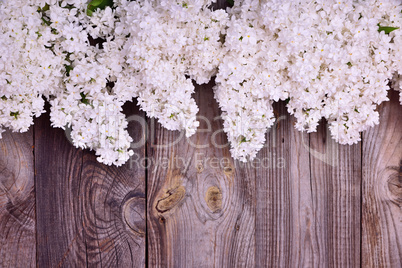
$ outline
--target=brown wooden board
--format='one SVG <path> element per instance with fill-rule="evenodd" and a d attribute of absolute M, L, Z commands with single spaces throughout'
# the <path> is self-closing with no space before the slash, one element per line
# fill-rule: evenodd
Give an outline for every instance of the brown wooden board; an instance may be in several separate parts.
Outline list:
<path fill-rule="evenodd" d="M 402 267 L 402 173 L 402 108 L 399 103 L 399 97 L 397 92 L 391 90 L 389 93 L 390 102 L 383 103 L 379 109 L 380 115 L 380 124 L 370 129 L 363 134 L 363 153 L 362 157 L 363 169 L 363 179 L 362 192 L 363 196 L 362 215 L 362 265 L 365 267 Z"/>
<path fill-rule="evenodd" d="M 295 131 L 293 124 L 294 120 L 286 112 L 285 103 L 282 102 L 274 105 L 274 110 L 276 117 L 276 123 L 268 131 L 266 144 L 253 162 L 255 167 L 256 176 L 252 178 L 256 184 L 256 220 L 255 229 L 256 251 L 256 267 L 285 267 L 310 265 L 311 255 L 314 255 L 314 241 L 310 234 L 315 232 L 315 227 L 312 223 L 311 195 L 310 180 L 309 157 L 308 151 L 309 147 L 309 139 L 307 134 Z"/>
<path fill-rule="evenodd" d="M 361 221 L 361 143 L 353 145 L 340 145 L 331 138 L 328 128 L 324 122 L 318 128 L 317 133 L 310 134 L 310 156 L 312 215 L 312 224 L 315 229 L 312 237 L 314 241 L 315 256 L 311 261 L 314 266 L 321 267 L 357 267 L 360 265 Z"/>
<path fill-rule="evenodd" d="M 316 133 L 308 134 L 294 130 L 294 118 L 288 114 L 284 102 L 274 104 L 276 123 L 267 133 L 265 146 L 253 161 L 245 164 L 231 158 L 218 103 L 213 99 L 213 80 L 208 85 L 196 86 L 194 97 L 200 109 L 199 114 L 200 127 L 194 136 L 186 138 L 185 133 L 163 129 L 154 119 L 146 118 L 134 103 L 125 104 L 125 112 L 129 120 L 128 130 L 133 138 L 134 156 L 123 167 L 105 166 L 97 161 L 94 152 L 74 148 L 67 138 L 64 130 L 51 128 L 48 113 L 35 120 L 35 126 L 27 133 L 5 132 L 0 140 L 0 267 L 398 267 L 402 267 L 402 187 L 402 109 L 397 91 L 389 91 L 390 101 L 379 106 L 380 124 L 363 133 L 361 142 L 351 146 L 338 145 L 329 135 L 326 123 L 322 121 Z M 225 8 L 227 1 L 219 0 L 214 8 Z"/>
<path fill-rule="evenodd" d="M 402 152 L 401 143 L 401 110 L 397 92 L 390 91 L 391 100 L 379 107 L 381 124 L 363 133 L 363 142 L 352 146 L 341 146 L 332 141 L 323 122 L 316 133 L 308 135 L 294 130 L 292 117 L 287 114 L 284 103 L 275 104 L 277 123 L 268 131 L 266 144 L 254 161 L 244 164 L 232 160 L 216 102 L 213 98 L 212 83 L 197 87 L 195 97 L 200 109 L 200 128 L 194 137 L 186 139 L 182 133 L 165 130 L 153 120 L 146 120 L 133 103 L 125 108 L 130 120 L 129 130 L 135 142 L 140 142 L 132 159 L 123 167 L 108 167 L 97 162 L 93 152 L 75 149 L 66 138 L 64 131 L 51 128 L 47 114 L 36 120 L 35 130 L 25 133 L 4 132 L 1 144 L 0 247 L 0 267 L 78 267 L 82 266 L 105 267 L 196 267 L 265 267 L 269 266 L 306 267 L 315 266 L 362 267 L 399 267 L 401 258 L 401 207 L 400 176 Z M 148 136 L 148 147 L 141 144 Z"/>
<path fill-rule="evenodd" d="M 185 138 L 184 133 L 168 131 L 151 120 L 149 126 L 154 136 L 149 136 L 148 155 L 149 162 L 148 179 L 148 262 L 150 267 L 228 267 L 245 266 L 254 262 L 254 253 L 255 181 L 249 176 L 241 175 L 248 170 L 235 168 L 235 162 L 231 159 L 225 135 L 222 130 L 222 122 L 219 117 L 220 112 L 213 98 L 212 82 L 207 85 L 197 86 L 195 97 L 200 109 L 199 114 L 200 126 L 196 134 L 189 139 Z"/>
<path fill-rule="evenodd" d="M 12 133 L 9 130 L 2 134 L 2 139 L 0 139 L 0 267 L 35 267 L 36 251 L 35 224 L 35 199 L 34 176 L 33 134 L 32 128 L 27 133 Z"/>
<path fill-rule="evenodd" d="M 67 138 L 63 130 L 51 128 L 48 115 L 44 115 L 36 121 L 35 132 L 36 203 L 37 207 L 37 259 L 39 267 L 82 267 L 86 266 L 97 267 L 140 267 L 145 265 L 145 170 L 132 166 L 128 163 L 122 167 L 106 166 L 97 162 L 94 153 L 74 148 Z M 134 121 L 129 127 L 134 140 L 141 138 L 144 134 Z M 143 118 L 137 107 L 133 103 L 126 105 L 126 115 L 134 115 Z M 145 145 L 140 148 L 135 149 L 135 154 L 145 156 Z"/>

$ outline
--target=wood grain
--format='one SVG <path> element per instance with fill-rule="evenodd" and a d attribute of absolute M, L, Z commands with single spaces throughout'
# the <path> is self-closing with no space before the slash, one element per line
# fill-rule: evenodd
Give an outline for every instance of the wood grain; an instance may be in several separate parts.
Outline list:
<path fill-rule="evenodd" d="M 148 148 L 148 157 L 150 164 L 148 175 L 148 261 L 149 267 L 254 267 L 254 257 L 255 181 L 248 179 L 252 177 L 243 175 L 250 171 L 245 167 L 236 167 L 230 155 L 225 135 L 222 131 L 222 121 L 217 117 L 220 113 L 216 103 L 213 99 L 212 82 L 207 85 L 197 86 L 195 98 L 200 108 L 199 115 L 200 127 L 195 135 L 188 140 L 180 133 L 166 130 L 150 119 L 149 127 L 155 135 L 150 137 Z"/>
<path fill-rule="evenodd" d="M 315 215 L 313 203 L 314 194 L 311 189 L 311 179 L 309 155 L 309 134 L 299 132 L 294 129 L 294 118 L 287 113 L 285 103 L 281 102 L 273 105 L 276 117 L 276 124 L 268 130 L 264 147 L 257 156 L 256 162 L 264 163 L 256 168 L 256 228 L 255 232 L 256 248 L 256 267 L 313 267 L 318 258 L 316 233 L 318 228 L 315 223 Z"/>
<path fill-rule="evenodd" d="M 63 130 L 50 128 L 48 115 L 37 120 L 35 130 L 36 179 L 37 203 L 37 234 L 38 266 L 43 267 L 141 267 L 145 265 L 145 170 L 129 164 L 119 168 L 106 166 L 97 162 L 93 152 L 78 150 L 68 141 Z M 128 104 L 126 111 L 127 115 L 136 114 L 143 117 L 134 104 Z M 142 138 L 144 131 L 139 128 L 131 131 L 134 139 Z M 135 149 L 135 154 L 144 157 L 145 147 Z M 138 128 L 135 124 L 128 128 Z"/>
<path fill-rule="evenodd" d="M 274 104 L 277 121 L 267 134 L 265 146 L 253 161 L 246 164 L 235 161 L 231 158 L 218 106 L 213 98 L 213 80 L 208 85 L 196 86 L 195 98 L 198 106 L 200 126 L 196 134 L 187 140 L 183 133 L 168 131 L 152 119 L 147 119 L 134 103 L 125 104 L 125 112 L 129 119 L 129 131 L 133 139 L 134 156 L 122 167 L 109 167 L 97 162 L 93 152 L 76 149 L 68 140 L 63 130 L 51 128 L 48 113 L 36 119 L 34 128 L 23 134 L 6 132 L 0 140 L 0 267 L 241 267 L 402 267 L 402 123 L 401 109 L 397 92 L 389 91 L 391 101 L 380 106 L 380 124 L 363 133 L 362 142 L 352 146 L 340 146 L 331 139 L 325 122 L 321 122 L 317 134 L 300 133 L 294 129 L 294 118 L 288 114 L 284 102 Z M 224 0 L 218 0 L 213 8 L 225 8 L 228 3 Z"/>
<path fill-rule="evenodd" d="M 360 144 L 353 146 L 340 146 L 329 136 L 326 123 L 322 121 L 317 133 L 309 134 L 297 132 L 293 127 L 294 119 L 286 111 L 285 103 L 279 103 L 274 105 L 277 117 L 276 124 L 268 131 L 266 145 L 254 162 L 271 163 L 267 168 L 260 166 L 256 171 L 256 195 L 257 199 L 256 226 L 256 262 L 258 267 L 358 267 L 360 262 L 360 197 L 361 175 L 361 149 Z"/>
<path fill-rule="evenodd" d="M 361 143 L 353 145 L 340 145 L 334 141 L 331 137 L 327 124 L 322 122 L 317 133 L 310 134 L 310 158 L 311 180 L 312 210 L 312 215 L 314 215 L 314 222 L 315 230 L 314 234 L 316 242 L 315 247 L 317 254 L 312 263 L 316 267 L 360 267 L 361 219 Z"/>
<path fill-rule="evenodd" d="M 0 140 L 0 267 L 35 267 L 36 250 L 35 225 L 35 200 L 34 177 L 33 133 L 32 128 L 27 133 L 12 133 L 9 131 L 5 132 Z"/>
<path fill-rule="evenodd" d="M 362 218 L 362 263 L 364 267 L 402 267 L 402 213 L 401 209 L 402 203 L 402 179 L 401 175 L 402 169 L 402 126 L 401 122 L 402 118 L 402 108 L 399 104 L 399 97 L 397 92 L 393 91 L 389 91 L 390 102 L 385 103 L 379 108 L 380 118 L 380 123 L 377 127 L 372 128 L 363 134 L 363 184 L 362 191 L 363 195 Z"/>
<path fill-rule="evenodd" d="M 199 116 L 200 126 L 196 134 L 189 139 L 184 138 L 184 133 L 167 131 L 153 120 L 149 120 L 150 134 L 147 152 L 149 165 L 147 180 L 148 198 L 148 267 L 255 267 L 255 188 L 254 171 L 250 164 L 242 164 L 232 159 L 230 155 L 228 143 L 222 127 L 222 122 L 217 104 L 213 97 L 213 80 L 208 85 L 196 86 L 195 98 L 199 109 Z M 214 8 L 225 8 L 228 4 L 223 0 L 218 0 Z"/>

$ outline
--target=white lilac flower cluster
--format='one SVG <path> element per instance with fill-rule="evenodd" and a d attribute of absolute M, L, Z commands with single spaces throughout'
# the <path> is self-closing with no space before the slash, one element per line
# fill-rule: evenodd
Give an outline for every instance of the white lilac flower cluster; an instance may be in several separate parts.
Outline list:
<path fill-rule="evenodd" d="M 39 0 L 22 1 L 6 0 L 0 2 L 1 37 L 0 42 L 0 105 L 1 109 L 0 133 L 7 127 L 15 131 L 26 131 L 33 122 L 33 116 L 39 116 L 44 110 L 44 96 L 51 105 L 51 126 L 63 128 L 71 127 L 71 137 L 75 147 L 95 149 L 99 162 L 120 165 L 126 162 L 132 154 L 130 147 L 131 138 L 127 131 L 127 120 L 122 111 L 123 104 L 137 96 L 141 108 L 150 116 L 158 118 L 164 127 L 174 130 L 185 130 L 188 136 L 194 133 L 198 125 L 196 118 L 198 109 L 191 95 L 194 91 L 193 79 L 198 83 L 207 83 L 215 73 L 223 54 L 221 38 L 229 15 L 223 10 L 213 11 L 207 7 L 214 1 L 202 1 L 192 0 L 179 2 L 170 0 L 154 1 L 135 1 Z M 90 9 L 91 5 L 103 2 L 110 2 L 104 8 Z"/>
<path fill-rule="evenodd" d="M 27 131 L 29 127 L 33 122 L 32 118 L 34 115 L 39 116 L 44 110 L 44 104 L 43 95 L 48 96 L 58 91 L 62 84 L 64 59 L 47 48 L 53 44 L 56 39 L 50 27 L 43 23 L 41 14 L 36 5 L 26 5 L 25 1 L 19 0 L 14 1 L 0 2 L 0 98 L 0 138 L 5 126 L 15 131 Z"/>
<path fill-rule="evenodd" d="M 124 80 L 117 79 L 116 89 L 119 95 L 137 96 L 141 107 L 150 117 L 156 117 L 163 126 L 171 130 L 185 130 L 188 137 L 194 134 L 199 124 L 195 117 L 199 109 L 191 95 L 195 89 L 192 80 L 199 84 L 207 83 L 216 72 L 219 61 L 224 55 L 220 39 L 225 28 L 228 16 L 224 10 L 213 11 L 207 8 L 211 1 L 182 1 L 164 0 L 160 1 L 122 1 L 116 10 L 119 14 L 120 21 L 116 23 L 115 37 L 122 40 L 121 52 L 122 58 L 128 69 L 123 75 Z M 132 88 L 127 92 L 127 84 Z"/>
<path fill-rule="evenodd" d="M 328 119 L 333 137 L 341 143 L 351 144 L 359 140 L 361 131 L 379 122 L 376 106 L 387 99 L 388 82 L 392 78 L 394 88 L 402 90 L 402 33 L 396 29 L 402 25 L 402 5 L 399 0 L 341 1 L 296 1 L 284 0 L 256 1 L 252 0 L 236 1 L 234 7 L 227 10 L 213 10 L 209 7 L 214 0 L 137 0 L 0 0 L 0 137 L 5 128 L 17 131 L 26 131 L 33 122 L 33 117 L 43 113 L 45 100 L 50 102 L 52 127 L 71 128 L 71 138 L 76 147 L 94 149 L 100 162 L 119 166 L 129 160 L 131 138 L 126 130 L 128 123 L 121 109 L 124 103 L 137 97 L 140 107 L 151 117 L 155 117 L 166 129 L 186 131 L 187 136 L 194 134 L 198 126 L 196 118 L 198 108 L 191 95 L 194 91 L 193 80 L 198 84 L 206 83 L 216 74 L 215 96 L 223 112 L 224 128 L 232 147 L 233 157 L 244 161 L 254 157 L 265 141 L 265 132 L 275 121 L 272 106 L 274 101 L 287 100 L 288 111 L 297 118 L 296 129 L 314 131 L 321 117 Z"/>
<path fill-rule="evenodd" d="M 234 7 L 230 10 L 231 16 L 226 35 L 225 44 L 226 52 L 216 79 L 215 96 L 223 112 L 224 128 L 232 146 L 231 151 L 233 156 L 242 160 L 254 157 L 265 141 L 265 132 L 274 122 L 272 103 L 279 100 L 286 100 L 289 113 L 294 115 L 297 121 L 295 127 L 300 131 L 315 132 L 321 118 L 327 119 L 333 138 L 342 144 L 352 144 L 360 141 L 360 132 L 378 123 L 379 117 L 376 106 L 387 99 L 388 82 L 394 76 L 394 87 L 401 89 L 402 59 L 401 30 L 396 29 L 402 26 L 402 3 L 398 0 L 379 1 L 375 0 L 362 1 L 350 0 L 345 1 L 311 0 L 296 1 L 288 0 L 272 0 L 268 1 L 246 0 L 235 2 Z"/>

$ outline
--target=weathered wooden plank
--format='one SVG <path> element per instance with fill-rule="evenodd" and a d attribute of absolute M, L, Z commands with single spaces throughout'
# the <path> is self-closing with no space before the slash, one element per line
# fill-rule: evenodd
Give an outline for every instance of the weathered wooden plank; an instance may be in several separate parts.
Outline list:
<path fill-rule="evenodd" d="M 402 267 L 402 214 L 401 210 L 402 202 L 402 181 L 401 177 L 402 167 L 402 108 L 399 104 L 398 93 L 394 91 L 389 91 L 390 102 L 385 103 L 379 108 L 380 116 L 380 124 L 364 133 L 363 136 L 363 183 L 362 192 L 363 196 L 362 215 L 362 263 L 364 267 Z"/>
<path fill-rule="evenodd" d="M 222 130 L 222 122 L 218 116 L 220 112 L 214 98 L 213 100 L 212 82 L 207 85 L 197 86 L 195 97 L 200 109 L 199 114 L 200 126 L 196 134 L 189 139 L 184 138 L 184 133 L 168 131 L 151 119 L 149 125 L 151 132 L 148 148 L 148 161 L 149 165 L 148 176 L 148 263 L 150 267 L 253 267 L 254 260 L 255 181 L 243 174 L 251 171 L 247 168 L 235 169 L 235 164 L 230 156 L 229 149 L 225 135 Z"/>
<path fill-rule="evenodd" d="M 312 213 L 314 217 L 315 232 L 317 256 L 314 260 L 314 266 L 323 267 L 360 267 L 361 220 L 361 142 L 352 146 L 346 145 L 340 145 L 332 139 L 326 124 L 322 123 L 319 127 L 318 132 L 310 134 L 310 158 L 311 178 L 312 200 Z"/>
<path fill-rule="evenodd" d="M 289 267 L 314 267 L 318 256 L 316 233 L 318 229 L 315 223 L 316 216 L 314 212 L 313 200 L 314 194 L 312 190 L 309 148 L 309 135 L 306 133 L 302 133 L 294 129 L 294 125 L 295 119 L 288 114 L 282 114 L 287 116 L 282 124 L 287 127 L 287 131 L 282 133 L 282 146 L 289 146 L 289 153 L 285 159 L 286 168 L 289 169 L 285 175 L 289 181 L 289 189 L 285 190 L 290 192 L 289 196 L 291 208 L 289 217 L 291 226 L 290 231 L 284 239 L 288 241 L 289 260 L 286 265 Z"/>
<path fill-rule="evenodd" d="M 277 123 L 268 131 L 266 146 L 258 155 L 258 161 L 271 165 L 260 166 L 256 171 L 256 194 L 257 198 L 256 229 L 256 262 L 258 267 L 321 267 L 336 266 L 340 267 L 359 266 L 360 254 L 360 208 L 361 152 L 360 145 L 350 146 L 338 146 L 327 133 L 327 127 L 324 121 L 316 133 L 310 135 L 296 131 L 293 126 L 294 118 L 287 113 L 284 102 L 274 105 L 277 116 Z"/>
<path fill-rule="evenodd" d="M 85 240 L 87 255 L 88 266 L 105 267 L 144 267 L 146 258 L 145 253 L 146 223 L 145 167 L 135 164 L 137 159 L 145 158 L 145 115 L 140 112 L 136 104 L 132 103 L 125 106 L 125 113 L 128 117 L 129 122 L 129 131 L 134 143 L 138 144 L 133 150 L 135 155 L 128 163 L 118 168 L 114 166 L 108 167 L 96 161 L 95 155 L 87 150 L 84 154 L 81 181 L 80 206 L 85 235 Z"/>
<path fill-rule="evenodd" d="M 35 267 L 36 250 L 35 225 L 35 200 L 34 177 L 33 133 L 32 129 L 25 133 L 12 133 L 9 131 L 3 133 L 3 137 L 0 141 L 0 267 Z"/>
<path fill-rule="evenodd" d="M 206 85 L 196 87 L 195 98 L 200 109 L 199 116 L 200 126 L 196 134 L 189 139 L 184 138 L 184 133 L 167 131 L 153 120 L 149 120 L 150 134 L 148 149 L 148 176 L 147 180 L 148 198 L 148 263 L 150 267 L 253 267 L 255 263 L 254 223 L 255 219 L 255 181 L 253 175 L 254 171 L 250 164 L 242 165 L 231 158 L 226 137 L 223 131 L 219 108 L 213 97 L 213 81 Z M 227 4 L 225 0 L 218 0 L 214 8 L 225 8 Z"/>
<path fill-rule="evenodd" d="M 104 267 L 140 267 L 145 265 L 145 169 L 133 166 L 129 163 L 119 168 L 106 166 L 97 162 L 93 152 L 79 150 L 74 148 L 66 138 L 63 130 L 50 128 L 48 115 L 36 121 L 35 136 L 37 211 L 38 266 L 43 267 L 83 267 L 87 266 Z M 144 133 L 134 121 L 129 126 L 135 140 L 141 139 Z M 126 111 L 128 115 L 133 114 L 143 118 L 135 104 L 131 104 Z M 145 145 L 134 150 L 136 155 L 145 156 Z"/>
<path fill-rule="evenodd" d="M 266 143 L 254 162 L 255 171 L 256 191 L 256 225 L 255 230 L 256 252 L 256 267 L 307 267 L 311 265 L 312 255 L 316 255 L 315 248 L 315 227 L 312 223 L 314 219 L 311 194 L 308 143 L 308 134 L 296 131 L 293 126 L 294 119 L 287 114 L 285 103 L 282 102 L 274 105 L 275 114 L 277 119 L 275 125 L 268 130 Z"/>
<path fill-rule="evenodd" d="M 81 150 L 76 150 L 68 141 L 63 130 L 51 128 L 48 112 L 35 121 L 35 173 L 37 224 L 37 264 L 41 267 L 61 267 L 78 265 L 82 267 L 86 264 L 85 247 L 83 243 L 82 226 L 80 223 L 80 217 L 75 217 L 76 201 L 79 197 L 79 187 L 76 186 L 80 179 L 80 174 L 82 167 L 82 160 L 83 154 Z"/>

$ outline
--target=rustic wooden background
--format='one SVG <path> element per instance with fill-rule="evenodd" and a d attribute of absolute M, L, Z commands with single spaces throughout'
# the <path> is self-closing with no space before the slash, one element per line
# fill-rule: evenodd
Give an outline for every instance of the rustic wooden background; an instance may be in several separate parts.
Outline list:
<path fill-rule="evenodd" d="M 288 115 L 283 103 L 275 105 L 278 122 L 267 134 L 266 146 L 252 163 L 243 164 L 232 160 L 219 116 L 220 112 L 213 95 L 212 83 L 198 87 L 194 96 L 200 108 L 199 114 L 210 120 L 211 126 L 201 119 L 200 130 L 187 141 L 180 133 L 165 130 L 154 120 L 147 119 L 134 103 L 125 105 L 125 113 L 143 121 L 144 125 L 134 121 L 130 123 L 129 130 L 135 141 L 147 141 L 139 148 L 135 149 L 135 157 L 121 168 L 103 166 L 97 162 L 93 152 L 75 149 L 68 140 L 63 130 L 51 128 L 48 114 L 41 115 L 29 132 L 23 134 L 6 132 L 0 142 L 0 267 L 340 267 L 402 267 L 402 177 L 402 134 L 401 111 L 397 92 L 389 91 L 391 101 L 379 106 L 381 117 L 379 125 L 363 133 L 361 142 L 353 146 L 341 146 L 331 140 L 324 121 L 316 134 L 300 133 L 293 128 L 294 119 Z"/>
<path fill-rule="evenodd" d="M 147 140 L 146 145 L 135 150 L 135 159 L 120 168 L 108 167 L 98 163 L 92 152 L 73 148 L 63 130 L 51 128 L 48 115 L 42 115 L 29 132 L 23 134 L 6 132 L 0 142 L 0 267 L 248 267 L 401 267 L 402 144 L 401 106 L 398 101 L 398 92 L 389 91 L 391 101 L 380 106 L 381 123 L 363 134 L 363 141 L 353 146 L 339 146 L 329 138 L 324 123 L 317 133 L 310 135 L 293 130 L 293 118 L 287 115 L 283 102 L 275 106 L 279 122 L 267 135 L 267 144 L 253 163 L 244 164 L 231 160 L 222 127 L 217 104 L 213 98 L 212 84 L 197 87 L 195 97 L 200 108 L 200 114 L 211 120 L 210 129 L 203 119 L 199 131 L 189 141 L 180 137 L 181 133 L 164 130 L 153 120 L 146 119 L 134 103 L 126 105 L 125 113 L 145 120 L 148 131 L 139 123 L 130 123 L 129 130 L 135 141 Z M 265 159 L 283 159 L 275 163 L 259 163 Z M 181 159 L 189 160 L 191 164 L 186 167 Z M 196 149 L 194 143 L 205 148 Z M 146 158 L 142 163 L 137 157 Z M 170 143 L 176 143 L 171 146 L 161 146 Z M 212 142 L 222 145 L 217 148 Z"/>

